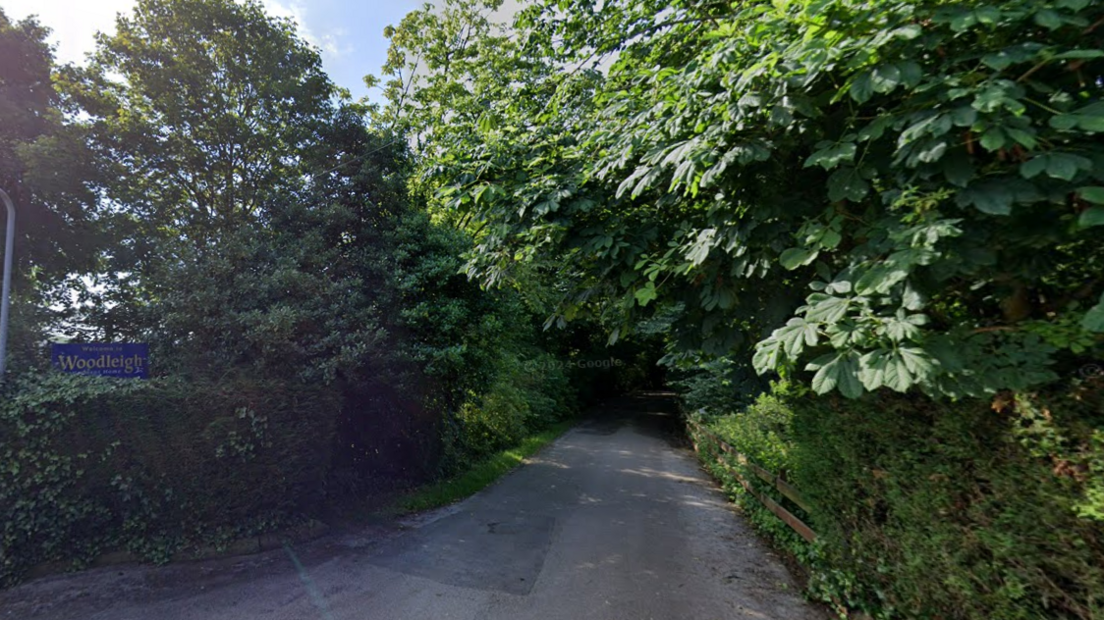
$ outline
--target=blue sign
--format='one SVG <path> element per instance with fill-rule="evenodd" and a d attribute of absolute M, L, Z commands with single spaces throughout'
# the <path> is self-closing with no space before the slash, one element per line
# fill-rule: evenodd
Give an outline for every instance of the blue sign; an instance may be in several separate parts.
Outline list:
<path fill-rule="evenodd" d="M 123 378 L 148 378 L 148 344 L 124 343 L 99 343 L 63 344 L 53 343 L 51 357 L 55 366 L 64 372 Z"/>

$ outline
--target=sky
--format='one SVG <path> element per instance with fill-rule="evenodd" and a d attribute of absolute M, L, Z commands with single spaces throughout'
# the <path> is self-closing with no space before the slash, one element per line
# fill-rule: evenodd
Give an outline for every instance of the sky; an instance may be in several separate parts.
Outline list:
<path fill-rule="evenodd" d="M 271 15 L 292 18 L 297 22 L 301 35 L 309 42 L 320 49 L 325 69 L 335 83 L 350 90 L 355 99 L 367 95 L 378 102 L 380 92 L 369 93 L 362 82 L 363 75 L 370 73 L 378 75 L 386 57 L 388 43 L 382 32 L 387 25 L 397 25 L 408 12 L 422 6 L 425 0 L 261 0 Z M 51 42 L 55 44 L 56 60 L 60 63 L 83 63 L 86 54 L 93 49 L 95 32 L 114 32 L 115 14 L 132 10 L 136 0 L 0 0 L 0 5 L 11 20 L 18 21 L 32 14 L 37 15 L 41 23 L 52 30 Z"/>

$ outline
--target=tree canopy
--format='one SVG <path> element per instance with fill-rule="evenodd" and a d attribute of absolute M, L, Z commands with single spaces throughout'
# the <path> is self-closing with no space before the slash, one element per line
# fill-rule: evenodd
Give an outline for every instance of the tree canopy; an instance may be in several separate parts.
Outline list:
<path fill-rule="evenodd" d="M 48 31 L 32 18 L 14 24 L 0 9 L 0 119 L 0 189 L 4 189 L 18 206 L 18 246 L 16 256 L 20 266 L 19 277 L 53 281 L 72 270 L 87 267 L 98 240 L 94 225 L 96 202 L 89 183 L 95 176 L 81 130 L 65 119 L 72 108 L 55 87 L 52 75 L 54 68 L 53 53 L 46 41 Z"/>
<path fill-rule="evenodd" d="M 1041 385 L 1056 378 L 1055 368 L 1077 364 L 1103 327 L 1100 278 L 1104 189 L 1101 9 L 1086 0 L 1024 0 L 963 5 L 919 0 L 884 3 L 831 0 L 722 4 L 636 0 L 601 3 L 548 0 L 522 10 L 504 48 L 466 3 L 453 4 L 486 44 L 447 38 L 427 44 L 416 33 L 426 24 L 412 19 L 393 35 L 394 57 L 447 58 L 462 48 L 470 61 L 434 78 L 430 92 L 478 100 L 483 113 L 448 116 L 431 105 L 404 109 L 433 141 L 420 165 L 444 207 L 472 220 L 478 245 L 469 256 L 468 273 L 492 285 L 528 261 L 553 259 L 572 266 L 560 316 L 568 318 L 595 304 L 619 317 L 623 333 L 650 317 L 667 317 L 685 351 L 729 352 L 755 345 L 755 367 L 761 372 L 808 372 L 815 390 L 855 396 L 881 388 L 959 397 Z"/>

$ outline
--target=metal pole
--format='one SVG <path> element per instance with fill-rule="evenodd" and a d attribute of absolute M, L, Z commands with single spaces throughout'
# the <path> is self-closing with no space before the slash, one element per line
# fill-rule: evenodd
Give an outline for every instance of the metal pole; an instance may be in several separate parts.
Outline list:
<path fill-rule="evenodd" d="M 8 215 L 7 219 L 5 249 L 2 291 L 0 294 L 0 382 L 3 382 L 6 366 L 6 353 L 9 317 L 9 309 L 15 224 L 15 208 L 9 196 L 4 190 L 0 189 L 0 197 L 6 206 Z"/>

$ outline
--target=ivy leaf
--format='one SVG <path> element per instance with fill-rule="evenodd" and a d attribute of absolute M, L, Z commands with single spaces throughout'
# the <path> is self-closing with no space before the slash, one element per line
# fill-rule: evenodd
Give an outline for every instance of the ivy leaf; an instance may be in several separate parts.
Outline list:
<path fill-rule="evenodd" d="M 643 288 L 639 289 L 635 292 L 635 297 L 640 306 L 645 307 L 652 301 L 657 298 L 656 286 L 655 286 L 654 282 L 648 282 Z"/>

